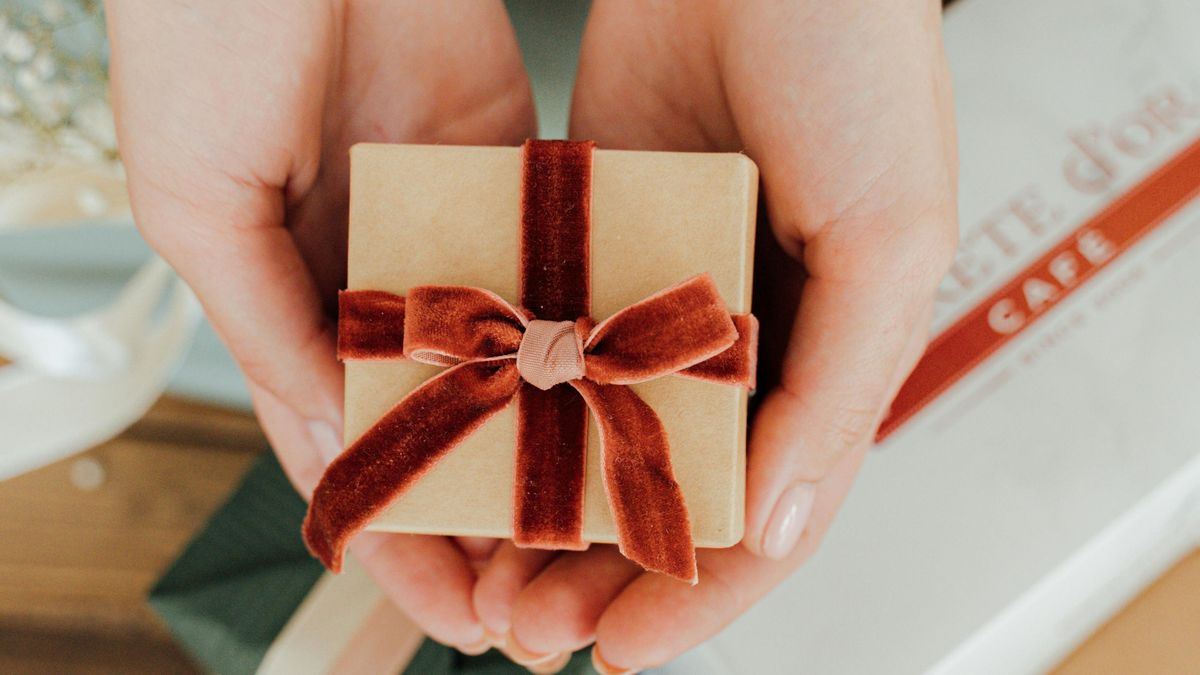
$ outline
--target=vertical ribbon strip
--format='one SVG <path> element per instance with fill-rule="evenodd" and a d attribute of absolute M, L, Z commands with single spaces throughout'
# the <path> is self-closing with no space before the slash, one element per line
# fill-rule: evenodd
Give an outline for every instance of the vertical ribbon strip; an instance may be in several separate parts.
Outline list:
<path fill-rule="evenodd" d="M 590 227 L 593 142 L 546 141 L 525 143 L 523 161 L 520 251 L 520 302 L 538 318 L 551 321 L 572 321 L 590 315 Z M 582 539 L 587 431 L 587 409 L 581 397 L 569 386 L 561 383 L 545 391 L 524 383 L 519 390 L 514 492 L 514 541 L 518 546 L 579 550 L 587 547 Z"/>

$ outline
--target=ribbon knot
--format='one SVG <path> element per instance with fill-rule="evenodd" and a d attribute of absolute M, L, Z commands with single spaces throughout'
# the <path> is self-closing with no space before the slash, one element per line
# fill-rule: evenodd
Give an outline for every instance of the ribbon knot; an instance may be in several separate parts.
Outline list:
<path fill-rule="evenodd" d="M 527 324 L 516 355 L 516 368 L 525 381 L 542 390 L 547 390 L 556 385 L 580 378 L 585 375 L 583 344 L 575 321 L 550 321 L 533 319 Z"/>

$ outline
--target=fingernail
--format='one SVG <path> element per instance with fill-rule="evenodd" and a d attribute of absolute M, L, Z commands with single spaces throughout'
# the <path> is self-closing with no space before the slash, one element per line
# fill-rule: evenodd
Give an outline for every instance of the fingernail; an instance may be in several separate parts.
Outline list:
<path fill-rule="evenodd" d="M 556 658 L 547 662 L 538 664 L 532 664 L 525 667 L 535 675 L 552 675 L 562 670 L 570 660 L 572 655 L 571 652 L 559 652 Z"/>
<path fill-rule="evenodd" d="M 469 656 L 473 656 L 482 654 L 488 651 L 492 646 L 485 638 L 476 643 L 469 645 L 461 646 L 457 647 L 458 651 Z"/>
<path fill-rule="evenodd" d="M 506 648 L 507 644 L 506 636 L 503 634 L 493 632 L 485 627 L 484 630 L 485 640 L 494 647 L 500 649 Z"/>
<path fill-rule="evenodd" d="M 521 646 L 514 637 L 511 630 L 505 635 L 506 651 L 509 656 L 514 662 L 527 667 L 537 665 L 545 664 L 558 657 L 561 654 L 555 652 L 547 653 L 539 653 L 530 651 Z"/>
<path fill-rule="evenodd" d="M 326 422 L 320 421 L 310 421 L 308 425 L 310 436 L 318 452 L 326 464 L 333 461 L 342 451 L 342 444 L 334 430 L 333 426 Z"/>
<path fill-rule="evenodd" d="M 800 482 L 792 485 L 780 496 L 764 532 L 762 549 L 765 556 L 777 560 L 785 558 L 791 553 L 804 530 L 812 510 L 816 494 L 815 484 Z"/>
<path fill-rule="evenodd" d="M 638 671 L 633 668 L 621 668 L 608 663 L 602 656 L 597 645 L 592 647 L 591 653 L 591 657 L 593 668 L 602 675 L 631 675 Z"/>

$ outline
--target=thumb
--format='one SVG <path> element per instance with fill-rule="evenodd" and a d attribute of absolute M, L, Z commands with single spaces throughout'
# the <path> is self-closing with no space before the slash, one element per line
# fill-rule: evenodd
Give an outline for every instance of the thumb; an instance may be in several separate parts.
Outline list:
<path fill-rule="evenodd" d="M 788 556 L 806 530 L 824 480 L 845 458 L 868 447 L 892 397 L 923 352 L 932 306 L 932 289 L 950 257 L 954 239 L 949 233 L 953 221 L 948 211 L 930 213 L 926 225 L 910 228 L 904 245 L 824 248 L 819 241 L 810 242 L 807 251 L 811 260 L 832 249 L 839 253 L 828 265 L 809 264 L 812 273 L 805 286 L 777 390 L 770 392 L 759 411 L 751 438 L 747 476 L 747 547 L 756 553 L 778 560 Z M 822 275 L 829 266 L 847 272 L 847 276 Z"/>
<path fill-rule="evenodd" d="M 203 201 L 217 207 L 185 202 L 139 176 L 136 169 L 129 172 L 133 209 L 145 238 L 168 260 L 195 291 L 213 325 L 251 382 L 272 394 L 275 399 L 293 410 L 310 427 L 313 450 L 340 452 L 342 371 L 335 354 L 335 325 L 324 313 L 316 285 L 290 233 L 282 227 L 283 195 L 271 187 L 230 184 L 217 187 Z M 226 228 L 213 224 L 234 224 Z"/>
<path fill-rule="evenodd" d="M 111 3 L 108 25 L 112 47 L 112 97 L 122 158 L 126 168 L 134 219 L 145 238 L 194 289 L 210 320 L 250 381 L 304 420 L 305 434 L 287 434 L 289 441 L 276 449 L 285 465 L 319 460 L 317 447 L 338 445 L 341 425 L 340 365 L 336 361 L 333 323 L 324 315 L 314 279 L 284 222 L 285 211 L 315 183 L 319 160 L 325 61 L 314 57 L 286 69 L 275 67 L 285 54 L 242 63 L 229 54 L 250 53 L 268 26 L 279 49 L 304 38 L 312 55 L 328 53 L 328 21 L 299 11 L 291 27 L 264 22 L 261 7 L 218 8 L 165 5 L 149 12 L 133 3 Z M 248 105 L 247 100 L 270 99 L 273 105 Z"/>

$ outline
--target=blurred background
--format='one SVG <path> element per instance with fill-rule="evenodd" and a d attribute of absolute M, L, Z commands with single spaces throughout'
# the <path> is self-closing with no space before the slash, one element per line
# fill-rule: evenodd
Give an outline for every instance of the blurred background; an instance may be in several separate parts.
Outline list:
<path fill-rule="evenodd" d="M 268 578 L 289 585 L 280 604 L 254 600 L 253 528 L 239 532 L 238 517 L 209 519 L 279 488 L 241 376 L 188 292 L 152 254 L 131 225 L 108 104 L 103 4 L 80 0 L 0 0 L 0 673 L 265 672 L 264 659 L 320 576 L 293 547 Z M 1040 324 L 877 453 L 818 560 L 724 634 L 663 670 L 677 673 L 1048 672 L 1200 672 L 1200 376 L 1199 206 L 1185 199 L 1161 228 L 1069 307 Z M 963 241 L 968 247 L 1035 184 L 1061 207 L 1062 237 L 1146 180 L 1200 139 L 1200 7 L 1190 0 L 1060 0 L 960 0 L 947 10 L 947 46 L 956 81 L 963 162 Z M 508 4 L 533 82 L 542 137 L 563 137 L 586 1 L 514 0 Z M 1099 192 L 1080 195 L 1061 183 L 1072 162 L 1113 179 Z M 1018 273 L 1055 239 L 1050 235 L 1011 260 L 971 300 Z M 221 546 L 245 547 L 238 566 L 207 566 L 205 551 Z M 295 517 L 295 500 L 283 494 L 254 506 L 285 521 Z M 426 650 L 408 672 L 450 672 Z M 948 301 L 939 326 L 945 329 L 968 305 Z M 1125 138 L 1137 151 L 1118 157 L 1115 150 Z"/>

